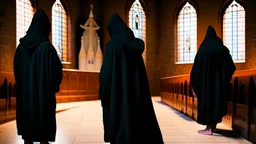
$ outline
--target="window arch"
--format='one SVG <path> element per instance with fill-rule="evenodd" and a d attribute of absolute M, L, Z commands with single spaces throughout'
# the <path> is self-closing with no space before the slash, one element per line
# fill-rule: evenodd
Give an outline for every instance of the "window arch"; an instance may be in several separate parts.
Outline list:
<path fill-rule="evenodd" d="M 177 21 L 177 42 L 176 59 L 176 63 L 193 63 L 195 55 L 196 55 L 197 47 L 197 14 L 195 8 L 188 2 L 186 2 L 186 3 L 182 8 L 179 13 Z"/>
<path fill-rule="evenodd" d="M 52 42 L 61 60 L 61 61 L 66 62 L 68 61 L 68 53 L 67 36 L 67 16 L 66 12 L 60 0 L 56 0 L 52 8 Z"/>
<path fill-rule="evenodd" d="M 33 17 L 34 11 L 33 7 L 30 0 L 16 0 L 16 45 L 17 47 L 19 43 L 19 39 L 25 36 L 26 32 L 28 29 L 31 23 Z"/>
<path fill-rule="evenodd" d="M 223 16 L 223 41 L 224 43 L 230 51 L 230 53 L 235 63 L 236 62 L 245 62 L 245 11 L 242 5 L 241 5 L 234 0 L 232 2 L 226 9 Z"/>
<path fill-rule="evenodd" d="M 146 18 L 145 11 L 144 11 L 142 6 L 139 0 L 135 0 L 131 7 L 129 11 L 129 26 L 132 30 L 134 33 L 135 37 L 139 38 L 143 40 L 145 44 L 145 49 L 143 53 L 143 58 L 146 63 Z"/>

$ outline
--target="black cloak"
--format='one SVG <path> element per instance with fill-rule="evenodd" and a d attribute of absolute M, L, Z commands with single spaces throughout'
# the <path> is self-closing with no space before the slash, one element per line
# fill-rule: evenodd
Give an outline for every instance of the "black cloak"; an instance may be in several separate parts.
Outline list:
<path fill-rule="evenodd" d="M 101 99 L 103 110 L 104 138 L 105 142 L 110 142 L 113 144 L 144 144 L 148 143 L 157 144 L 163 144 L 162 136 L 153 107 L 150 91 L 142 54 L 144 50 L 144 43 L 141 39 L 135 38 L 132 31 L 125 23 L 118 14 L 113 14 L 108 25 L 108 29 L 111 39 L 107 44 L 100 73 L 100 81 L 99 98 Z"/>
<path fill-rule="evenodd" d="M 15 53 L 14 62 L 14 72 L 16 83 L 16 102 L 17 106 L 16 109 L 16 113 L 17 127 L 18 135 L 22 135 L 23 140 L 36 141 L 55 141 L 56 129 L 56 117 L 55 119 L 56 100 L 55 93 L 59 92 L 59 88 L 62 78 L 62 65 L 60 60 L 55 49 L 48 39 L 51 29 L 51 25 L 48 17 L 44 11 L 40 9 L 35 13 L 30 26 L 25 36 L 20 39 L 20 43 L 17 48 Z"/>
<path fill-rule="evenodd" d="M 222 121 L 222 117 L 226 115 L 227 111 L 226 106 L 228 91 L 228 87 L 233 74 L 235 72 L 236 68 L 229 52 L 228 48 L 224 46 L 222 40 L 217 36 L 215 31 L 213 27 L 209 26 L 205 37 L 196 55 L 190 76 L 190 81 L 192 85 L 194 91 L 197 95 L 198 99 L 198 112 L 197 123 L 204 125 L 211 125 L 219 123 Z"/>

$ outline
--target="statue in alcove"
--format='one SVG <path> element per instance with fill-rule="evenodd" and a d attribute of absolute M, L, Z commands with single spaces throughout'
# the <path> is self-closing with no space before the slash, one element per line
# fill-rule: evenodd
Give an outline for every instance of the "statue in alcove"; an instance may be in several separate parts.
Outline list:
<path fill-rule="evenodd" d="M 56 50 L 57 52 L 57 54 L 61 60 L 62 57 L 62 54 L 60 45 L 58 45 Z"/>
<path fill-rule="evenodd" d="M 185 41 L 185 52 L 188 52 L 189 54 L 190 50 L 190 37 L 187 37 Z"/>
<path fill-rule="evenodd" d="M 91 9 L 90 13 L 89 18 L 84 25 L 80 25 L 81 28 L 85 30 L 81 39 L 81 47 L 79 55 L 79 69 L 82 70 L 94 70 L 99 71 L 101 66 L 102 57 L 101 49 L 100 51 L 97 49 L 100 49 L 99 42 L 99 38 L 97 32 L 97 31 L 100 27 L 97 24 L 93 18 L 94 17 L 92 11 L 93 5 L 91 5 Z M 96 63 L 100 63 L 100 67 L 99 64 Z M 99 56 L 100 54 L 101 56 Z M 101 60 L 98 60 L 99 59 Z"/>
<path fill-rule="evenodd" d="M 139 19 L 138 14 L 136 14 L 135 19 L 135 26 L 138 31 L 139 28 Z"/>

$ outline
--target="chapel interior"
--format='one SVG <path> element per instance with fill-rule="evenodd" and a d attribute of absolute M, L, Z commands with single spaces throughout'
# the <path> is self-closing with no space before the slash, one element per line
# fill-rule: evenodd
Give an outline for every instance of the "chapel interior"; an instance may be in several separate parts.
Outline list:
<path fill-rule="evenodd" d="M 256 0 L 0 0 L 0 144 L 15 144 L 22 143 L 22 139 L 16 135 L 15 118 L 16 101 L 15 83 L 13 71 L 13 64 L 14 54 L 20 38 L 25 35 L 34 14 L 38 9 L 44 9 L 52 23 L 50 38 L 63 64 L 63 78 L 60 89 L 56 95 L 57 103 L 56 115 L 58 124 L 56 142 L 61 144 L 104 143 L 101 112 L 101 106 L 98 98 L 99 80 L 99 73 L 107 42 L 110 40 L 107 25 L 112 14 L 118 13 L 133 31 L 135 36 L 142 39 L 145 43 L 145 49 L 143 57 L 148 77 L 152 99 L 165 143 L 180 143 L 184 144 L 205 143 L 244 143 L 256 143 L 256 18 Z M 224 129 L 223 133 L 210 136 L 197 135 L 196 130 L 204 127 L 196 123 L 197 113 L 197 98 L 193 96 L 191 86 L 189 82 L 190 73 L 197 50 L 203 40 L 209 25 L 214 27 L 217 34 L 229 49 L 236 66 L 236 70 L 230 83 L 227 108 L 228 113 L 217 128 Z"/>

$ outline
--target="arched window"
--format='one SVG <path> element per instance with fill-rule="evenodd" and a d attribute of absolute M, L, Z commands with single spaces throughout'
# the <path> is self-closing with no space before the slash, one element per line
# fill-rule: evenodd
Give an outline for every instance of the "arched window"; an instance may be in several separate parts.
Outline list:
<path fill-rule="evenodd" d="M 177 21 L 177 42 L 176 59 L 176 63 L 191 63 L 195 60 L 194 59 L 197 49 L 197 14 L 195 8 L 188 2 L 186 2 L 186 3 L 182 8 L 179 13 Z"/>
<path fill-rule="evenodd" d="M 61 61 L 66 62 L 68 61 L 68 57 L 67 36 L 67 15 L 65 10 L 60 0 L 56 0 L 52 8 L 52 42 L 61 60 Z"/>
<path fill-rule="evenodd" d="M 135 0 L 131 7 L 129 11 L 129 26 L 132 30 L 134 33 L 135 37 L 139 38 L 143 40 L 145 44 L 145 49 L 143 53 L 143 58 L 145 62 L 146 58 L 146 16 L 142 6 L 139 0 Z"/>
<path fill-rule="evenodd" d="M 223 41 L 225 45 L 230 51 L 230 53 L 235 63 L 236 62 L 245 62 L 245 11 L 243 7 L 244 6 L 242 6 L 234 0 L 227 8 L 223 16 Z"/>
<path fill-rule="evenodd" d="M 25 36 L 26 32 L 28 29 L 31 23 L 33 16 L 34 13 L 32 5 L 30 1 L 31 0 L 16 0 L 16 45 L 17 47 L 19 43 L 19 39 Z"/>

